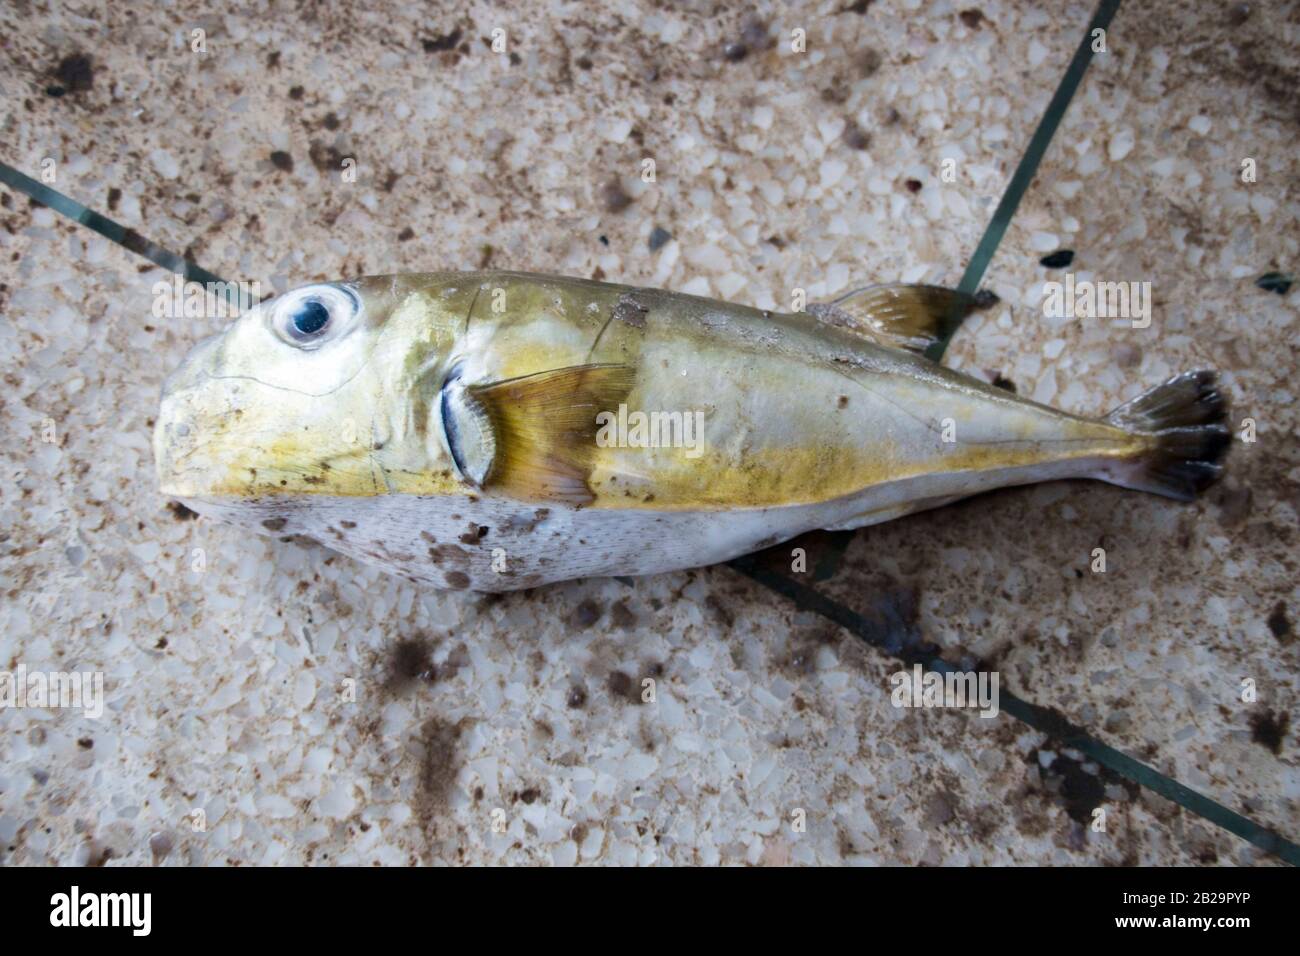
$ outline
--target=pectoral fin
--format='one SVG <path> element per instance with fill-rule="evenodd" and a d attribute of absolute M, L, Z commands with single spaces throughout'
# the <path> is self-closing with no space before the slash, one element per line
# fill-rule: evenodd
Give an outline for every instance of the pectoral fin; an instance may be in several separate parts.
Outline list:
<path fill-rule="evenodd" d="M 809 307 L 809 312 L 822 320 L 867 335 L 882 344 L 923 353 L 931 344 L 947 339 L 966 316 L 980 305 L 978 298 L 956 290 L 937 286 L 905 284 L 871 286 L 851 292 L 828 304 Z"/>
<path fill-rule="evenodd" d="M 593 499 L 588 483 L 596 448 L 597 416 L 601 411 L 614 411 L 625 401 L 634 381 L 633 369 L 623 364 L 592 364 L 562 368 L 485 385 L 467 386 L 453 378 L 443 388 L 441 400 L 444 440 L 463 479 L 476 486 L 499 491 L 521 500 L 587 504 Z"/>

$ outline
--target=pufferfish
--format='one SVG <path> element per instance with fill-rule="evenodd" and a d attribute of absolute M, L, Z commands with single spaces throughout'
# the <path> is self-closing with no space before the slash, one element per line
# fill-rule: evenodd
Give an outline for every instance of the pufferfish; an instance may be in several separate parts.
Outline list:
<path fill-rule="evenodd" d="M 243 313 L 224 333 L 198 344 L 165 384 L 153 441 L 161 490 L 198 513 L 261 533 L 308 536 L 361 561 L 440 588 L 504 591 L 586 576 L 644 575 L 717 563 L 815 529 L 857 529 L 996 488 L 1064 478 L 1090 478 L 1187 501 L 1219 475 L 1229 439 L 1226 405 L 1211 371 L 1180 374 L 1100 418 L 1079 417 L 1030 401 L 935 363 L 921 353 L 974 306 L 970 296 L 933 286 L 883 285 L 859 290 L 807 313 L 779 314 L 689 295 L 567 278 L 490 271 L 380 276 L 300 287 Z"/>

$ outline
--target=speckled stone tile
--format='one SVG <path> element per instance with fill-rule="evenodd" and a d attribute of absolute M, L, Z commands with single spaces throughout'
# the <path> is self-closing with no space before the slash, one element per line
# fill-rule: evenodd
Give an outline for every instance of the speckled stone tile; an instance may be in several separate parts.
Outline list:
<path fill-rule="evenodd" d="M 152 287 L 163 271 L 0 187 L 0 429 L 0 668 L 103 671 L 108 694 L 102 719 L 40 708 L 0 709 L 0 858 L 6 862 L 255 863 L 1268 863 L 1240 840 L 1083 762 L 1009 717 L 895 709 L 888 693 L 897 662 L 725 567 L 489 597 L 418 589 L 301 539 L 251 539 L 168 506 L 153 480 L 149 435 L 161 379 L 215 323 L 152 320 Z M 58 189 L 227 278 L 260 281 L 266 290 L 365 273 L 487 266 L 594 276 L 786 308 L 796 287 L 815 301 L 876 281 L 956 282 L 1092 12 L 1083 4 L 874 2 L 742 7 L 550 4 L 522 17 L 491 5 L 377 6 L 342 17 L 274 4 L 215 14 L 191 3 L 151 12 L 123 4 L 11 4 L 0 11 L 0 158 L 34 177 L 53 158 Z M 882 593 L 915 603 L 917 626 L 955 660 L 971 654 L 998 667 L 1004 686 L 1092 728 L 1105 740 L 1290 837 L 1300 833 L 1294 741 L 1296 456 L 1294 438 L 1295 299 L 1255 288 L 1257 274 L 1295 269 L 1295 27 L 1266 5 L 1215 20 L 1165 4 L 1121 11 L 985 280 L 1002 302 L 969 321 L 948 362 L 1074 412 L 1101 412 L 1184 367 L 1221 367 L 1239 416 L 1257 420 L 1259 442 L 1235 447 L 1228 481 L 1192 507 L 1082 482 L 1007 491 L 857 533 L 826 591 L 852 607 Z M 1157 305 L 1148 330 L 1042 318 L 1040 256 L 1073 248 L 1078 276 L 1152 281 Z M 1239 183 L 1241 158 L 1258 159 L 1258 182 Z M 1257 680 L 1259 702 L 1240 703 L 1241 678 Z M 1106 834 L 1087 827 L 1097 804 L 1108 809 Z M 1105 576 L 1089 570 L 1095 546 L 1108 549 Z M 807 53 L 789 52 L 792 29 L 807 30 Z M 193 28 L 206 30 L 207 53 L 190 50 Z M 344 158 L 357 159 L 356 182 L 339 177 Z M 656 182 L 641 182 L 643 158 L 655 159 Z M 672 237 L 651 252 L 656 226 Z"/>

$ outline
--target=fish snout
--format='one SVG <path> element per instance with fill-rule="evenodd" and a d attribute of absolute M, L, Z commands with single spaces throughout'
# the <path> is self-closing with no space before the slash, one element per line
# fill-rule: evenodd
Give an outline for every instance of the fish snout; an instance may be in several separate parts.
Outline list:
<path fill-rule="evenodd" d="M 212 453 L 222 422 L 237 413 L 237 404 L 225 382 L 212 378 L 221 338 L 218 334 L 195 346 L 176 370 L 164 382 L 153 436 L 156 470 L 162 493 L 178 497 L 197 497 L 210 490 L 215 479 L 217 462 Z"/>

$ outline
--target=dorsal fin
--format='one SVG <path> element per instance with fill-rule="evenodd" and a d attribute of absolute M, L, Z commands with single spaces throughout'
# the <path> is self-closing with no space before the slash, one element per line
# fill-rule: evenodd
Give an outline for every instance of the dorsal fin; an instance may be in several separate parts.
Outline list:
<path fill-rule="evenodd" d="M 947 339 L 967 315 L 980 305 L 978 298 L 956 290 L 937 286 L 910 284 L 885 284 L 872 286 L 850 292 L 828 304 L 809 306 L 808 312 L 820 320 L 867 336 L 881 344 L 922 353 L 933 343 Z"/>
<path fill-rule="evenodd" d="M 444 412 L 458 419 L 448 434 L 476 439 L 462 449 L 451 449 L 459 471 L 471 482 L 528 501 L 553 501 L 579 505 L 593 501 L 588 482 L 596 449 L 597 417 L 601 411 L 615 411 L 626 398 L 634 382 L 634 369 L 623 364 L 591 364 L 561 368 L 485 385 L 467 386 L 461 399 L 444 404 Z"/>

